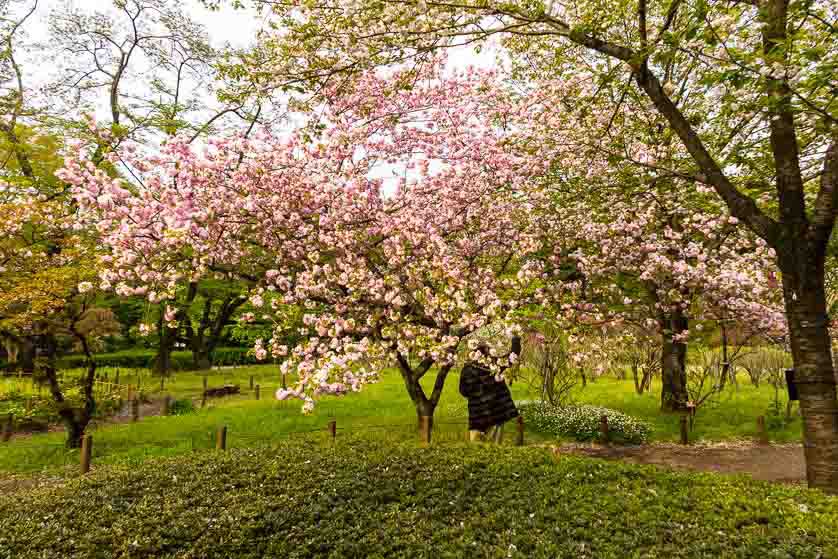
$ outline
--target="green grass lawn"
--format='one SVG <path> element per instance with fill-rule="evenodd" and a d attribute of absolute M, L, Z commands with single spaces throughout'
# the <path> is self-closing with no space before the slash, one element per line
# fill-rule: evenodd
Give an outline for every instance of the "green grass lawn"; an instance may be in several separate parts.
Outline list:
<path fill-rule="evenodd" d="M 757 434 L 757 416 L 767 416 L 774 397 L 774 389 L 766 385 L 756 388 L 741 377 L 738 390 L 730 385 L 722 393 L 698 410 L 690 440 L 720 441 L 743 438 L 754 438 Z M 579 403 L 594 404 L 612 408 L 649 422 L 652 427 L 652 441 L 679 441 L 679 417 L 660 413 L 660 383 L 655 381 L 652 391 L 637 396 L 632 380 L 599 379 L 583 388 L 577 387 L 573 394 L 574 400 Z M 798 408 L 795 402 L 791 423 L 768 430 L 768 439 L 777 442 L 801 442 L 801 421 L 797 413 Z M 782 390 L 779 395 L 783 417 L 785 413 L 786 395 Z"/>
<path fill-rule="evenodd" d="M 185 415 L 143 418 L 140 422 L 98 426 L 93 432 L 93 464 L 136 464 L 152 456 L 173 455 L 213 447 L 216 429 L 222 425 L 228 426 L 228 447 L 245 447 L 288 438 L 327 439 L 327 423 L 333 419 L 337 422 L 338 438 L 359 433 L 372 440 L 402 441 L 417 439 L 417 416 L 399 375 L 390 370 L 379 383 L 365 387 L 361 393 L 321 399 L 311 415 L 302 415 L 300 400 L 277 402 L 273 396 L 280 383 L 275 367 L 264 366 L 213 371 L 208 383 L 210 387 L 237 382 L 245 392 L 241 395 L 208 400 L 207 407 Z M 63 449 L 63 432 L 16 439 L 0 445 L 0 472 L 13 473 L 33 472 L 75 466 L 78 462 L 78 451 Z M 458 393 L 458 376 L 451 375 L 435 415 L 433 440 L 465 440 L 467 412 L 465 401 Z M 165 394 L 173 394 L 175 398 L 193 396 L 199 406 L 203 374 L 178 373 L 166 386 Z M 526 386 L 517 382 L 512 388 L 514 396 L 519 399 L 531 397 Z M 251 374 L 260 385 L 261 399 L 257 401 L 248 386 Z M 158 385 L 143 383 L 147 395 L 154 398 L 161 396 Z M 510 426 L 505 443 L 512 444 L 514 427 Z M 434 379 L 430 375 L 424 382 L 429 393 Z M 530 434 L 534 440 L 545 440 L 537 434 Z"/>
<path fill-rule="evenodd" d="M 311 415 L 301 415 L 299 401 L 277 402 L 272 395 L 281 383 L 273 365 L 211 371 L 207 384 L 212 387 L 227 383 L 240 384 L 243 395 L 209 400 L 207 407 L 185 415 L 165 417 L 148 417 L 135 424 L 100 425 L 92 432 L 94 437 L 93 461 L 95 465 L 139 463 L 152 456 L 174 455 L 213 447 L 216 428 L 222 425 L 228 426 L 228 444 L 231 448 L 247 447 L 288 438 L 327 439 L 326 427 L 331 418 L 337 421 L 339 438 L 358 433 L 371 440 L 404 441 L 416 439 L 416 415 L 398 373 L 388 371 L 379 383 L 367 387 L 360 393 L 339 398 L 328 397 L 321 400 Z M 757 389 L 743 383 L 738 393 L 732 388 L 699 412 L 691 439 L 714 441 L 754 437 L 756 432 L 756 416 L 765 414 L 774 392 L 768 387 Z M 583 388 L 576 388 L 574 401 L 610 407 L 649 422 L 652 427 L 651 441 L 678 440 L 678 416 L 659 414 L 659 395 L 656 391 L 638 396 L 630 381 L 601 379 Z M 67 468 L 71 472 L 78 462 L 78 451 L 63 449 L 63 433 L 52 433 L 17 439 L 0 445 L 0 473 L 24 473 Z M 457 391 L 458 376 L 454 373 L 449 378 L 435 417 L 433 440 L 455 441 L 465 439 L 467 413 L 465 401 Z M 167 393 L 176 398 L 194 398 L 198 406 L 203 384 L 203 373 L 182 372 L 167 380 L 164 392 L 159 392 L 159 380 L 150 376 L 147 371 L 121 371 L 121 382 L 140 384 L 147 397 L 158 398 Z M 800 420 L 796 418 L 786 427 L 768 432 L 772 441 L 800 441 Z M 516 401 L 535 398 L 532 390 L 524 382 L 514 382 L 511 388 Z M 528 431 L 527 442 L 556 441 L 554 437 Z M 248 385 L 251 374 L 260 386 L 261 398 L 258 402 Z M 514 427 L 509 425 L 506 441 L 509 445 L 514 439 Z M 428 390 L 434 379 L 430 376 L 425 379 Z"/>
<path fill-rule="evenodd" d="M 808 559 L 838 557 L 838 501 L 817 491 L 755 481 L 743 477 L 677 473 L 655 468 L 563 456 L 558 460 L 546 449 L 450 444 L 419 448 L 415 444 L 383 444 L 348 437 L 333 445 L 306 441 L 291 441 L 260 448 L 210 451 L 170 458 L 154 458 L 139 465 L 102 467 L 83 478 L 49 482 L 0 497 L 0 558 L 35 559 L 130 557 L 135 558 L 352 558 L 356 557 L 453 558 L 760 558 Z"/>

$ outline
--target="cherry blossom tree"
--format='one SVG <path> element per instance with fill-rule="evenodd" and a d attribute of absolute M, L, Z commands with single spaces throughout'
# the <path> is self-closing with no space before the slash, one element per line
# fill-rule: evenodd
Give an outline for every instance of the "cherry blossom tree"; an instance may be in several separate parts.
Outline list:
<path fill-rule="evenodd" d="M 215 139 L 202 152 L 183 141 L 170 141 L 158 155 L 124 153 L 140 180 L 136 192 L 87 164 L 83 149 L 69 159 L 60 178 L 75 185 L 78 200 L 97 224 L 113 254 L 103 259 L 102 287 L 128 295 L 143 294 L 153 303 L 172 300 L 178 283 L 216 274 L 247 279 L 256 284 L 248 302 L 266 317 L 278 316 L 286 305 L 303 306 L 304 342 L 292 349 L 282 345 L 282 320 L 273 338 L 255 341 L 256 356 L 284 358 L 283 368 L 298 373 L 296 386 L 279 394 L 279 398 L 300 397 L 309 411 L 319 393 L 343 394 L 373 380 L 384 366 L 395 360 L 420 418 L 431 418 L 462 341 L 490 323 L 511 335 L 517 331 L 516 309 L 535 301 L 546 265 L 535 255 L 543 248 L 538 236 L 528 229 L 527 205 L 520 202 L 528 182 L 545 169 L 541 159 L 521 155 L 505 146 L 504 116 L 513 109 L 491 74 L 466 73 L 443 78 L 436 66 L 418 73 L 409 70 L 385 77 L 367 74 L 352 92 L 334 96 L 317 122 L 288 136 Z M 518 357 L 495 347 L 491 357 L 473 353 L 499 374 Z M 433 368 L 437 375 L 430 395 L 419 381 Z M 166 321 L 176 323 L 176 309 L 167 306 Z M 374 175 L 394 175 L 388 182 Z"/>

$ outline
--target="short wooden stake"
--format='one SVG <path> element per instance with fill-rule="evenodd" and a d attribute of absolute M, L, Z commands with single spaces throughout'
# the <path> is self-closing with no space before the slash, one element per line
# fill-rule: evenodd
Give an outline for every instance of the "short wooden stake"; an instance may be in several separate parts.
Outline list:
<path fill-rule="evenodd" d="M 160 391 L 163 392 L 165 388 L 165 376 L 161 374 L 160 383 Z"/>
<path fill-rule="evenodd" d="M 523 417 L 519 415 L 517 418 L 517 431 L 516 446 L 524 446 L 524 422 Z"/>
<path fill-rule="evenodd" d="M 249 380 L 249 386 L 252 391 L 254 388 L 254 376 L 252 375 L 250 375 Z"/>
<path fill-rule="evenodd" d="M 2 436 L 0 438 L 4 442 L 8 442 L 11 438 L 13 430 L 13 414 L 9 413 L 4 424 L 2 432 Z"/>
<path fill-rule="evenodd" d="M 768 440 L 765 421 L 765 416 L 757 416 L 757 426 L 758 440 L 759 444 L 767 444 Z"/>
<path fill-rule="evenodd" d="M 680 440 L 681 444 L 685 445 L 689 444 L 689 436 L 688 417 L 685 413 L 680 416 Z"/>
<path fill-rule="evenodd" d="M 257 384 L 255 386 L 255 399 L 258 400 L 260 399 L 260 386 L 261 385 Z"/>
<path fill-rule="evenodd" d="M 420 442 L 424 445 L 429 445 L 431 442 L 431 436 L 433 419 L 432 416 L 420 416 L 419 419 Z"/>
<path fill-rule="evenodd" d="M 91 460 L 93 439 L 91 435 L 84 435 L 82 439 L 82 443 L 80 461 L 80 465 L 81 473 L 84 474 L 89 473 Z"/>
<path fill-rule="evenodd" d="M 167 395 L 164 399 L 163 402 L 162 415 L 166 416 L 170 415 L 171 404 L 171 400 L 172 400 L 171 396 Z"/>
<path fill-rule="evenodd" d="M 118 368 L 115 373 L 114 384 L 119 384 L 120 376 L 120 372 Z"/>
<path fill-rule="evenodd" d="M 600 419 L 600 439 L 603 444 L 608 444 L 610 441 L 610 435 L 609 430 L 608 419 L 606 415 L 602 415 Z"/>
<path fill-rule="evenodd" d="M 330 436 L 332 443 L 336 443 L 336 420 L 330 420 L 328 424 L 328 428 Z"/>
<path fill-rule="evenodd" d="M 131 399 L 131 414 L 132 422 L 138 422 L 140 415 L 139 407 L 139 403 L 140 403 L 138 398 Z"/>
<path fill-rule="evenodd" d="M 221 450 L 226 450 L 227 444 L 227 425 L 218 428 L 216 440 L 216 449 Z"/>

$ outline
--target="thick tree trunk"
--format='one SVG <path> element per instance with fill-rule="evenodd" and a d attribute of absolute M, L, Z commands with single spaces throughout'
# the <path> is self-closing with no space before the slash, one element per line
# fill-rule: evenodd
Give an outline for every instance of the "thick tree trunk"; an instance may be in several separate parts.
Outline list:
<path fill-rule="evenodd" d="M 24 337 L 20 339 L 20 347 L 18 357 L 18 368 L 28 374 L 32 374 L 35 369 L 35 344 L 32 338 L 28 337 Z"/>
<path fill-rule="evenodd" d="M 676 310 L 660 319 L 662 342 L 661 365 L 662 377 L 661 400 L 661 410 L 665 412 L 677 412 L 686 411 L 688 398 L 686 371 L 686 365 L 687 347 L 685 343 L 676 338 L 688 329 L 688 320 L 680 310 Z"/>
<path fill-rule="evenodd" d="M 829 493 L 838 494 L 838 398 L 828 328 L 823 278 L 823 267 L 816 264 L 805 267 L 803 281 L 795 274 L 783 273 L 783 286 L 795 371 L 795 383 L 797 384 L 804 427 L 803 431 L 808 487 L 819 488 Z"/>

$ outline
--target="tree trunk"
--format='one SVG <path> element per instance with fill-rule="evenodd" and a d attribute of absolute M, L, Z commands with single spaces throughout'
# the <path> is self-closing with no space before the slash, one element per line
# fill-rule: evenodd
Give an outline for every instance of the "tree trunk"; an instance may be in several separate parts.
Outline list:
<path fill-rule="evenodd" d="M 810 487 L 821 489 L 829 493 L 838 494 L 838 398 L 831 352 L 823 277 L 823 266 L 818 266 L 817 261 L 804 268 L 802 282 L 799 274 L 783 272 L 783 289 L 791 341 L 791 345 L 804 429 L 804 448 L 806 460 L 807 480 Z"/>
<path fill-rule="evenodd" d="M 28 374 L 32 374 L 35 369 L 35 344 L 32 338 L 28 337 L 22 337 L 20 340 L 20 347 L 18 357 L 18 368 Z"/>
<path fill-rule="evenodd" d="M 641 379 L 638 373 L 638 368 L 636 364 L 632 366 L 632 371 L 634 384 L 637 395 L 642 395 L 644 391 L 645 375 L 641 381 Z"/>
<path fill-rule="evenodd" d="M 688 320 L 680 309 L 675 309 L 671 314 L 660 319 L 662 342 L 661 367 L 662 375 L 661 404 L 661 410 L 665 412 L 679 412 L 686 411 L 688 398 L 686 372 L 686 364 L 687 346 L 682 340 L 673 340 L 673 336 L 679 336 L 688 329 Z"/>
<path fill-rule="evenodd" d="M 725 324 L 721 323 L 720 327 L 721 331 L 722 351 L 722 362 L 721 373 L 718 385 L 720 391 L 724 390 L 729 372 L 730 366 L 728 360 L 728 347 L 727 332 Z"/>
<path fill-rule="evenodd" d="M 81 390 L 86 397 L 85 406 L 81 409 L 74 409 L 65 399 L 57 378 L 57 372 L 55 367 L 56 345 L 54 336 L 47 334 L 46 339 L 46 355 L 47 363 L 44 370 L 51 395 L 57 407 L 58 414 L 66 429 L 66 447 L 71 448 L 80 448 L 83 435 L 92 415 L 93 402 L 92 397 L 92 381 L 88 382 L 91 377 L 91 370 L 89 369 Z M 95 364 L 92 364 L 92 374 L 95 375 Z"/>
<path fill-rule="evenodd" d="M 210 357 L 209 351 L 204 346 L 197 351 L 193 349 L 193 364 L 196 370 L 206 370 L 211 369 L 212 365 L 212 361 Z"/>
<path fill-rule="evenodd" d="M 157 353 L 152 364 L 152 374 L 160 376 L 168 376 L 171 370 L 171 356 L 177 336 L 177 330 L 170 328 L 161 320 L 159 323 L 159 344 Z"/>

